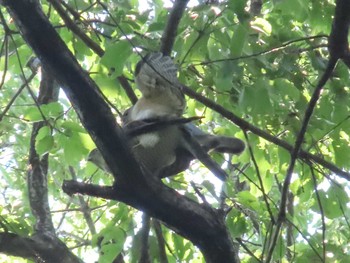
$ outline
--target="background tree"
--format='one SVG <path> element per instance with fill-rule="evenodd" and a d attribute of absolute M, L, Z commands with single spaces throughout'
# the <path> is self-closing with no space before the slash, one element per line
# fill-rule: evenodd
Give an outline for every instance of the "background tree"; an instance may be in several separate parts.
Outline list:
<path fill-rule="evenodd" d="M 349 250 L 349 161 L 349 71 L 350 61 L 347 37 L 348 33 L 350 2 L 345 0 L 319 2 L 315 1 L 200 1 L 186 8 L 187 1 L 176 1 L 168 9 L 162 1 L 154 1 L 147 6 L 135 1 L 49 1 L 2 0 L 0 14 L 2 42 L 0 91 L 1 99 L 1 175 L 0 260 L 8 262 L 15 262 L 14 256 L 41 262 L 95 262 L 99 253 L 99 262 L 204 262 L 236 262 L 238 254 L 242 262 L 327 262 L 349 262 Z M 212 133 L 231 135 L 244 139 L 248 147 L 242 156 L 213 156 L 216 161 L 222 164 L 231 177 L 223 184 L 196 161 L 187 172 L 160 182 L 141 173 L 126 144 L 122 133 L 104 99 L 108 99 L 117 115 L 137 100 L 131 88 L 134 68 L 142 53 L 159 50 L 172 55 L 180 67 L 179 78 L 188 97 L 187 116 L 204 115 L 199 127 Z M 111 169 L 113 176 L 104 173 L 86 161 L 87 154 L 97 144 Z M 37 60 L 30 60 L 34 52 L 41 60 L 41 71 L 37 71 Z M 67 195 L 61 190 L 63 181 L 66 194 L 81 193 L 88 195 Z"/>

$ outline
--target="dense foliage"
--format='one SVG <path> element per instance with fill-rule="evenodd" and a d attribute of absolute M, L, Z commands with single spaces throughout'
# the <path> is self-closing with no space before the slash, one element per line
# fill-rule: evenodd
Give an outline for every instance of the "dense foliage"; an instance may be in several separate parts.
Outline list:
<path fill-rule="evenodd" d="M 235 136 L 245 141 L 248 148 L 240 156 L 212 155 L 222 165 L 231 177 L 223 184 L 198 162 L 194 162 L 186 172 L 163 180 L 167 185 L 198 202 L 206 202 L 227 212 L 226 223 L 232 238 L 239 243 L 239 254 L 242 262 L 257 262 L 267 257 L 280 206 L 284 182 L 291 159 L 290 152 L 278 142 L 278 138 L 293 146 L 301 128 L 305 112 L 320 77 L 326 70 L 329 56 L 328 41 L 335 9 L 335 1 L 264 1 L 260 10 L 258 1 L 232 0 L 190 2 L 181 19 L 172 53 L 175 61 L 179 66 L 179 78 L 182 83 L 249 123 L 254 129 L 233 122 L 193 98 L 187 98 L 186 116 L 204 116 L 198 124 L 202 129 L 211 133 Z M 205 262 L 200 251 L 188 241 L 154 219 L 149 225 L 149 218 L 135 209 L 120 202 L 85 196 L 67 196 L 61 189 L 63 180 L 71 179 L 103 185 L 111 185 L 114 178 L 87 161 L 88 154 L 95 146 L 90 136 L 80 123 L 74 110 L 63 92 L 59 93 L 57 101 L 38 107 L 37 97 L 43 72 L 33 73 L 28 65 L 33 52 L 21 35 L 6 8 L 2 6 L 0 10 L 1 27 L 0 124 L 0 232 L 11 232 L 23 237 L 32 236 L 38 219 L 31 212 L 27 181 L 28 158 L 33 124 L 43 120 L 48 124 L 40 128 L 35 140 L 35 149 L 40 156 L 50 153 L 47 184 L 52 220 L 58 237 L 84 262 L 112 262 L 118 256 L 128 262 L 139 262 L 148 237 L 148 252 L 152 262 L 163 262 L 162 251 L 166 252 L 167 262 Z M 289 187 L 286 218 L 273 250 L 273 262 L 350 262 L 349 190 L 350 148 L 350 120 L 349 69 L 345 63 L 339 62 L 324 88 L 308 125 L 302 145 L 303 150 L 326 161 L 331 167 L 308 156 L 297 159 Z M 118 78 L 122 74 L 133 87 L 133 71 L 142 54 L 159 50 L 161 39 L 172 5 L 159 0 L 151 1 L 147 5 L 140 0 L 116 1 L 48 0 L 41 2 L 42 8 L 61 37 L 82 66 L 113 105 L 116 116 L 131 105 L 130 98 Z M 0 254 L 0 262 L 27 262 L 22 260 Z"/>

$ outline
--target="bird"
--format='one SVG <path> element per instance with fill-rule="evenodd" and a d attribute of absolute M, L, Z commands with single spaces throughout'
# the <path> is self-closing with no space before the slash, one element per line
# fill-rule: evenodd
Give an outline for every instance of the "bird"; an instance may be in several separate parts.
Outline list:
<path fill-rule="evenodd" d="M 143 128 L 150 124 L 161 124 L 158 129 L 150 132 L 146 132 L 135 136 L 128 136 L 129 144 L 135 157 L 146 172 L 162 178 L 174 175 L 188 168 L 192 160 L 196 158 L 202 162 L 209 168 L 220 178 L 224 180 L 226 175 L 220 167 L 207 156 L 207 152 L 214 151 L 224 153 L 240 154 L 245 148 L 244 142 L 239 139 L 225 136 L 218 136 L 209 134 L 204 132 L 191 122 L 187 123 L 176 123 L 175 120 L 181 119 L 187 104 L 181 88 L 182 86 L 177 77 L 177 68 L 171 58 L 159 52 L 153 52 L 143 57 L 137 64 L 135 70 L 135 82 L 136 86 L 141 92 L 142 96 L 135 104 L 125 111 L 122 117 L 122 127 L 127 135 L 132 130 L 136 128 Z M 93 162 L 100 168 L 108 172 L 109 169 L 98 150 L 94 149 L 89 155 L 88 160 Z"/>
<path fill-rule="evenodd" d="M 138 124 L 142 126 L 142 121 L 146 121 L 150 119 L 169 119 L 181 117 L 186 107 L 186 101 L 177 77 L 177 68 L 173 61 L 169 56 L 165 56 L 160 52 L 155 52 L 145 55 L 137 64 L 135 70 L 135 82 L 136 86 L 141 92 L 142 96 L 134 105 L 125 112 L 122 118 L 122 126 L 126 129 L 132 125 Z M 162 169 L 175 161 L 175 157 L 174 152 L 181 139 L 181 133 L 178 127 L 172 125 L 163 127 L 157 131 L 141 135 L 130 139 L 130 144 L 135 157 L 148 172 L 157 174 Z"/>

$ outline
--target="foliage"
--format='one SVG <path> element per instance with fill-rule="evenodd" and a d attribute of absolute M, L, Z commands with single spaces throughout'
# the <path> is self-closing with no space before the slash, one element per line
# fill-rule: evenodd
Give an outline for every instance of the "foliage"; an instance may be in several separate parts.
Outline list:
<path fill-rule="evenodd" d="M 211 5 L 200 1 L 187 9 L 180 23 L 172 54 L 179 67 L 179 78 L 181 82 L 257 127 L 293 145 L 300 129 L 305 111 L 319 77 L 325 70 L 328 53 L 326 35 L 330 33 L 334 8 L 334 1 L 264 1 L 260 15 L 250 15 L 247 0 L 230 0 Z M 20 93 L 11 106 L 10 101 L 32 73 L 26 65 L 33 53 L 22 38 L 5 9 L 1 8 L 9 32 L 3 24 L 0 28 L 1 40 L 1 81 L 0 163 L 0 180 L 1 194 L 0 203 L 1 227 L 23 236 L 32 235 L 35 219 L 31 214 L 26 183 L 30 136 L 33 123 L 45 119 L 51 125 L 41 128 L 35 142 L 36 151 L 42 156 L 49 152 L 49 170 L 48 185 L 50 206 L 57 235 L 86 262 L 94 262 L 99 251 L 99 262 L 110 262 L 122 251 L 126 262 L 138 262 L 142 245 L 140 212 L 123 204 L 90 197 L 83 197 L 90 208 L 96 233 L 89 228 L 81 211 L 82 204 L 78 197 L 69 197 L 60 190 L 64 179 L 73 179 L 69 167 L 73 168 L 79 180 L 105 185 L 112 184 L 112 177 L 86 161 L 89 151 L 95 147 L 89 135 L 81 125 L 67 98 L 61 92 L 58 101 L 38 108 L 30 92 L 38 93 L 40 74 L 36 75 Z M 249 148 L 240 156 L 214 156 L 230 173 L 231 177 L 223 185 L 199 163 L 195 162 L 187 172 L 165 180 L 166 184 L 192 199 L 203 202 L 203 198 L 213 206 L 230 208 L 226 222 L 232 237 L 246 245 L 240 247 L 241 262 L 256 262 L 251 253 L 260 259 L 267 254 L 272 223 L 278 212 L 282 185 L 290 159 L 288 151 L 248 131 L 246 137 L 242 130 L 212 110 L 193 99 L 188 99 L 187 116 L 204 115 L 199 127 L 212 133 L 234 136 L 245 140 Z M 50 20 L 84 69 L 88 71 L 101 90 L 120 112 L 131 106 L 129 98 L 116 78 L 122 74 L 132 81 L 135 65 L 146 52 L 157 51 L 170 9 L 164 7 L 162 1 L 152 1 L 148 7 L 136 0 L 124 1 L 105 1 L 108 11 L 97 1 L 68 0 L 63 4 L 79 15 L 74 23 L 106 52 L 102 57 L 69 29 L 48 0 L 41 3 Z M 323 257 L 332 262 L 348 262 L 350 258 L 348 240 L 350 235 L 349 220 L 349 183 L 318 164 L 299 159 L 295 167 L 290 190 L 287 221 L 278 240 L 273 260 L 283 262 L 322 262 Z M 326 85 L 308 127 L 303 144 L 303 150 L 322 157 L 345 171 L 350 171 L 349 69 L 340 62 Z M 165 240 L 168 262 L 204 262 L 202 255 L 190 242 L 162 226 L 162 233 Z M 159 238 L 152 224 L 149 239 L 149 251 L 152 262 L 159 262 Z M 7 262 L 24 262 L 0 255 L 0 259 Z"/>

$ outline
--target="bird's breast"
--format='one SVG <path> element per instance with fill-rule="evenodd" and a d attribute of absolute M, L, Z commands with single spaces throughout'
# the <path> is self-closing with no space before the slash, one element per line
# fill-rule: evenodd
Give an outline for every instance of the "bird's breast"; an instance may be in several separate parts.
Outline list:
<path fill-rule="evenodd" d="M 132 147 L 136 158 L 146 167 L 148 171 L 152 173 L 156 173 L 163 168 L 168 166 L 175 162 L 176 156 L 175 151 L 178 146 L 180 142 L 180 131 L 177 126 L 172 126 L 156 132 L 139 136 L 134 140 Z"/>

